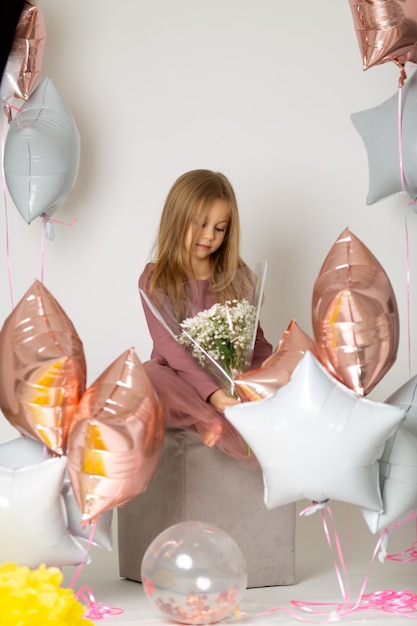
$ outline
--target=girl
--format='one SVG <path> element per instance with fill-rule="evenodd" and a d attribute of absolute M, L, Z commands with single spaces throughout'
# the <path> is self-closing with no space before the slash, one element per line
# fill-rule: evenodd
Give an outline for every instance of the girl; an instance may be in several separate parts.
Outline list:
<path fill-rule="evenodd" d="M 223 303 L 234 298 L 242 298 L 255 289 L 254 276 L 240 256 L 240 228 L 237 204 L 232 186 L 223 174 L 205 170 L 193 170 L 182 175 L 174 184 L 168 194 L 161 217 L 155 249 L 155 261 L 147 264 L 139 280 L 143 308 L 153 343 L 152 359 L 144 365 L 162 405 L 166 422 L 175 426 L 192 427 L 199 433 L 204 444 L 211 447 L 217 445 L 225 454 L 250 462 L 254 460 L 247 451 L 246 443 L 223 415 L 225 407 L 235 404 L 239 401 L 222 389 L 210 374 L 202 368 L 185 348 L 179 344 L 152 312 L 146 300 L 150 299 L 165 320 L 171 315 L 178 323 L 200 311 L 210 308 L 216 302 Z M 259 324 L 250 368 L 259 367 L 272 351 L 272 346 L 265 338 Z"/>

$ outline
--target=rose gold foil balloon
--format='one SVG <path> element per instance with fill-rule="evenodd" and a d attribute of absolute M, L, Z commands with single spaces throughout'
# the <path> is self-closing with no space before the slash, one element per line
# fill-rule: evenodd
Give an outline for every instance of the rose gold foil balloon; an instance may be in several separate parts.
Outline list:
<path fill-rule="evenodd" d="M 250 401 L 264 399 L 270 397 L 282 386 L 287 384 L 295 367 L 303 355 L 308 349 L 314 353 L 314 342 L 297 324 L 293 318 L 283 334 L 277 347 L 273 354 L 265 360 L 260 368 L 251 370 L 239 376 L 234 379 L 235 389 L 239 397 L 243 401 Z"/>
<path fill-rule="evenodd" d="M 349 0 L 355 29 L 363 62 L 364 70 L 376 65 L 391 61 L 402 67 L 408 62 L 417 63 L 417 4 L 415 0 Z"/>
<path fill-rule="evenodd" d="M 33 2 L 25 0 L 21 15 L 17 25 L 13 42 L 3 75 L 0 94 L 3 102 L 12 96 L 26 100 L 32 92 L 41 68 L 46 36 L 44 17 L 39 7 Z"/>
<path fill-rule="evenodd" d="M 313 289 L 312 312 L 313 333 L 320 361 L 329 372 L 351 389 L 362 395 L 368 394 L 382 378 L 394 363 L 397 355 L 399 339 L 399 317 L 396 299 L 389 278 L 378 261 L 365 245 L 346 228 L 330 250 L 321 268 Z"/>
<path fill-rule="evenodd" d="M 113 362 L 87 390 L 82 397 L 70 428 L 67 451 L 69 475 L 75 496 L 81 511 L 84 523 L 90 523 L 103 512 L 126 504 L 146 489 L 159 461 L 164 435 L 164 426 L 161 407 L 145 371 L 133 349 L 129 349 Z"/>
<path fill-rule="evenodd" d="M 72 323 L 62 308 L 43 284 L 36 280 L 6 320 L 0 332 L 0 359 L 2 375 L 0 377 L 0 407 L 8 421 L 19 431 L 41 442 L 57 454 L 63 454 L 69 426 L 85 387 L 86 377 L 86 366 L 82 343 Z"/>

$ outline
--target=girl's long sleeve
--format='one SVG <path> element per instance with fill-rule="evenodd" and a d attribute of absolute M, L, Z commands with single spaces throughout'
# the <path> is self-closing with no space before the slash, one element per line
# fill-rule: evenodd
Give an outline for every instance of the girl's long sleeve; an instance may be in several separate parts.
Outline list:
<path fill-rule="evenodd" d="M 156 317 L 141 294 L 142 305 L 150 334 L 153 341 L 153 347 L 151 358 L 157 358 L 165 360 L 168 365 L 183 379 L 193 386 L 204 401 L 214 392 L 219 388 L 218 384 L 214 381 L 210 375 L 201 368 L 195 360 L 172 336 L 160 321 Z M 139 288 L 146 291 L 150 269 L 148 265 L 139 279 Z"/>

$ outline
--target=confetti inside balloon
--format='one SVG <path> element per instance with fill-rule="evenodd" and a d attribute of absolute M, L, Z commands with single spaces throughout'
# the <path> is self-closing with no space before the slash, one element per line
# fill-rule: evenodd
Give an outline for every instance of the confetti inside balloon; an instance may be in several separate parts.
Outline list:
<path fill-rule="evenodd" d="M 230 536 L 222 530 L 205 522 L 188 521 L 171 526 L 155 538 L 149 546 L 144 555 L 141 566 L 141 575 L 144 591 L 151 602 L 164 614 L 174 621 L 186 624 L 209 624 L 217 622 L 235 613 L 247 587 L 247 566 L 240 548 Z"/>
<path fill-rule="evenodd" d="M 346 228 L 332 247 L 324 262 L 314 285 L 312 304 L 312 320 L 315 343 L 320 361 L 329 372 L 351 389 L 362 395 L 368 394 L 383 377 L 396 360 L 399 341 L 399 315 L 396 299 L 390 280 L 379 262 L 366 246 Z"/>
<path fill-rule="evenodd" d="M 145 371 L 133 349 L 129 349 L 113 362 L 87 390 L 82 397 L 70 428 L 67 450 L 69 473 L 73 490 L 85 524 L 92 522 L 103 512 L 127 503 L 146 489 L 159 461 L 164 435 L 164 426 L 161 407 Z"/>
<path fill-rule="evenodd" d="M 69 426 L 85 388 L 86 378 L 86 364 L 82 343 L 71 321 L 56 300 L 41 282 L 35 281 L 5 321 L 0 333 L 0 359 L 2 375 L 0 379 L 0 407 L 8 421 L 20 432 L 40 441 L 56 454 L 63 454 Z"/>

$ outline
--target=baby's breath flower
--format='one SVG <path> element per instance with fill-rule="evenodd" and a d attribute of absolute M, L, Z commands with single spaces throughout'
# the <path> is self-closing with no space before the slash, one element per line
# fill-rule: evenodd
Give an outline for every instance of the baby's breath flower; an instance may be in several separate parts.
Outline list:
<path fill-rule="evenodd" d="M 256 309 L 246 299 L 229 301 L 224 304 L 216 303 L 209 309 L 201 311 L 194 317 L 185 319 L 181 324 L 182 333 L 178 338 L 179 342 L 186 347 L 201 366 L 207 366 L 211 358 L 225 371 L 229 378 L 243 372 L 249 361 L 256 322 Z"/>

